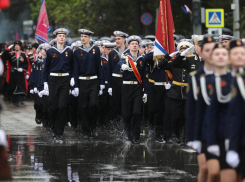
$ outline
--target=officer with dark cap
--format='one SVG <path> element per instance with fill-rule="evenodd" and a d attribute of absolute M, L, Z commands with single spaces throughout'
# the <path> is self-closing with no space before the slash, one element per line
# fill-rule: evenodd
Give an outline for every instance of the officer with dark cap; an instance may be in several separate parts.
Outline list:
<path fill-rule="evenodd" d="M 68 111 L 69 90 L 70 88 L 69 84 L 71 76 L 73 75 L 73 52 L 70 48 L 65 45 L 66 37 L 69 33 L 67 29 L 63 28 L 59 28 L 52 33 L 56 36 L 57 44 L 46 51 L 46 61 L 44 66 L 43 75 L 44 86 L 44 90 L 49 91 L 50 115 L 50 121 L 52 124 L 52 132 L 53 137 L 57 137 L 58 140 L 64 140 L 63 134 L 65 125 L 67 121 Z"/>
<path fill-rule="evenodd" d="M 119 60 L 120 62 L 121 55 L 126 54 L 130 51 L 129 50 L 126 46 L 125 44 L 125 40 L 128 35 L 128 34 L 125 33 L 120 31 L 114 31 L 113 34 L 115 35 L 116 47 L 116 48 L 111 51 L 110 51 L 108 59 L 108 73 L 107 71 L 108 77 L 107 75 L 108 81 L 108 93 L 112 96 L 113 100 L 113 106 L 115 110 L 115 113 L 116 117 L 120 116 L 121 114 L 121 107 L 122 87 L 122 74 L 120 70 L 120 66 L 118 64 Z"/>
<path fill-rule="evenodd" d="M 180 54 L 176 57 L 174 63 L 173 61 L 173 66 L 177 68 L 184 68 L 188 71 L 186 72 L 189 73 L 196 70 L 200 67 L 201 67 L 202 63 L 201 63 L 199 55 L 197 53 L 199 53 L 200 49 L 200 47 L 199 47 L 202 43 L 203 36 L 199 36 L 194 38 L 194 41 L 196 49 L 198 52 L 194 55 L 187 56 L 191 50 L 192 49 L 188 49 Z M 192 48 L 194 49 L 193 45 Z"/>
<path fill-rule="evenodd" d="M 78 96 L 80 107 L 80 111 L 83 128 L 83 136 L 86 141 L 90 137 L 92 138 L 98 135 L 96 131 L 97 111 L 98 107 L 97 106 L 97 100 L 99 92 L 102 92 L 105 87 L 104 73 L 102 68 L 103 64 L 101 60 L 100 52 L 99 48 L 95 45 L 91 45 L 90 42 L 91 35 L 93 35 L 93 32 L 85 29 L 78 29 L 79 33 L 81 33 L 81 37 L 82 45 L 75 50 L 74 55 L 74 77 L 71 81 L 71 86 L 75 85 L 74 93 L 80 96 Z"/>
<path fill-rule="evenodd" d="M 24 53 L 21 52 L 22 42 L 20 41 L 15 41 L 13 45 L 11 45 L 3 52 L 2 57 L 4 60 L 8 60 L 10 61 L 11 69 L 9 84 L 9 92 L 13 94 L 12 97 L 14 105 L 19 106 L 19 102 L 26 93 L 25 78 L 24 72 L 22 71 L 27 71 L 28 67 L 28 61 Z M 14 50 L 11 49 L 15 48 L 14 49 Z"/>
<path fill-rule="evenodd" d="M 140 37 L 135 35 L 131 35 L 127 40 L 127 44 L 129 48 L 130 52 L 119 61 L 119 65 L 121 66 L 121 71 L 123 72 L 122 99 L 122 115 L 126 126 L 126 130 L 128 139 L 132 141 L 133 144 L 139 144 L 140 134 L 140 128 L 142 117 L 141 113 L 142 103 L 142 99 L 145 104 L 147 102 L 148 86 L 148 80 L 146 76 L 146 63 L 144 59 L 138 52 L 140 46 L 142 41 Z"/>
<path fill-rule="evenodd" d="M 184 126 L 185 116 L 185 105 L 186 93 L 186 89 L 188 85 L 187 80 L 188 82 L 188 76 L 187 69 L 183 68 L 177 68 L 173 66 L 174 63 L 176 58 L 171 61 L 170 61 L 176 54 L 180 54 L 185 51 L 191 54 L 193 49 L 192 48 L 193 45 L 189 42 L 185 41 L 183 41 L 178 44 L 178 52 L 171 53 L 170 55 L 165 55 L 165 57 L 159 62 L 158 67 L 161 69 L 166 70 L 170 70 L 173 76 L 173 80 L 171 88 L 169 90 L 168 96 L 170 99 L 171 103 L 170 107 L 171 113 L 171 119 L 173 123 L 173 130 L 176 137 L 175 140 L 178 143 L 182 142 L 181 141 L 181 132 Z"/>
<path fill-rule="evenodd" d="M 32 47 L 32 51 L 34 56 L 34 59 L 36 59 L 38 55 L 37 52 L 36 52 L 39 45 L 38 43 L 34 43 L 30 46 Z"/>
<path fill-rule="evenodd" d="M 234 37 L 230 35 L 221 35 L 219 36 L 220 42 L 222 42 L 223 47 L 226 47 L 224 48 L 229 49 L 229 45 L 230 41 L 234 39 Z"/>

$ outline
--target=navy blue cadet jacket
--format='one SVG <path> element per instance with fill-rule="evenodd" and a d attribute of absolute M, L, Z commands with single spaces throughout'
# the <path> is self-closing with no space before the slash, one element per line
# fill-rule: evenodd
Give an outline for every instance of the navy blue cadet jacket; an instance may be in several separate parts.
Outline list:
<path fill-rule="evenodd" d="M 215 75 L 215 80 L 213 84 L 213 87 L 214 91 L 211 97 L 210 107 L 208 107 L 208 133 L 207 142 L 208 146 L 213 145 L 217 145 L 219 141 L 223 141 L 229 137 L 229 126 L 227 118 L 228 114 L 229 99 L 228 95 L 231 94 L 231 87 L 232 77 L 230 72 L 226 74 L 219 77 L 221 79 L 221 80 L 219 84 L 216 79 L 219 78 Z M 220 102 L 223 101 L 225 100 L 228 102 L 222 103 Z M 218 88 L 221 90 L 220 92 L 216 89 Z"/>
<path fill-rule="evenodd" d="M 77 48 L 74 53 L 74 71 L 75 87 L 78 87 L 78 82 L 79 76 L 85 77 L 90 76 L 97 76 L 100 81 L 101 86 L 102 85 L 105 85 L 105 80 L 104 73 L 103 68 L 102 70 L 103 64 L 101 58 L 100 51 L 98 47 L 94 45 L 92 45 L 88 51 L 88 53 L 83 47 L 83 46 Z"/>
<path fill-rule="evenodd" d="M 50 73 L 69 73 L 71 78 L 72 76 L 73 78 L 73 52 L 69 47 L 65 46 L 63 50 L 61 51 L 57 49 L 56 45 L 47 50 L 46 55 L 47 53 L 46 59 L 45 66 L 44 64 L 43 80 L 44 82 L 48 82 L 48 80 Z"/>
<path fill-rule="evenodd" d="M 207 114 L 209 106 L 210 106 L 210 96 L 213 94 L 214 90 L 213 85 L 212 85 L 214 81 L 214 74 L 211 74 L 209 75 L 204 74 L 199 76 L 202 76 L 197 80 L 198 88 L 198 99 L 196 103 L 195 117 L 194 130 L 194 140 L 203 141 L 207 141 L 207 134 L 208 122 L 210 118 L 208 118 L 208 114 Z M 204 81 L 201 82 L 203 82 L 201 85 L 200 81 L 201 83 L 200 79 Z"/>
<path fill-rule="evenodd" d="M 118 65 L 119 62 L 121 58 L 120 57 L 119 51 L 118 48 L 116 48 L 111 51 L 110 52 L 108 56 L 108 70 L 107 74 L 108 82 L 108 87 L 111 88 L 110 79 L 111 81 L 112 73 L 118 74 L 122 74 L 120 69 L 120 65 Z M 123 53 L 123 54 L 127 55 L 125 54 L 129 53 L 129 50 L 126 46 L 125 49 Z"/>
<path fill-rule="evenodd" d="M 148 69 L 148 75 L 152 75 L 153 77 L 149 77 L 147 78 L 152 79 L 156 82 L 166 82 L 166 72 L 158 67 L 158 66 L 157 62 L 154 62 L 153 59 L 153 52 L 149 52 L 151 53 L 147 53 L 144 57 L 148 65 L 147 69 L 148 67 L 149 71 Z M 153 72 L 153 75 L 152 74 Z"/>
<path fill-rule="evenodd" d="M 237 74 L 236 77 L 233 82 L 232 89 L 232 99 L 229 105 L 229 111 L 227 119 L 228 119 L 230 129 L 229 138 L 229 150 L 233 150 L 237 152 L 238 153 L 242 148 L 244 151 L 245 147 L 245 114 L 244 110 L 245 106 L 245 84 L 244 86 L 245 78 L 245 74 Z M 239 85 L 238 87 L 238 83 L 239 81 Z"/>
<path fill-rule="evenodd" d="M 109 70 L 108 66 L 109 68 L 108 59 L 106 56 L 101 56 L 101 58 L 103 66 L 102 68 L 104 76 L 105 81 L 109 82 L 108 81 L 108 68 Z"/>
<path fill-rule="evenodd" d="M 40 91 L 44 90 L 44 84 L 43 77 L 44 67 L 46 59 L 47 58 L 43 58 L 40 60 L 39 67 L 38 78 L 38 82 L 37 89 Z"/>
<path fill-rule="evenodd" d="M 146 76 L 146 62 L 144 58 L 138 54 L 136 62 L 137 63 L 136 66 L 141 76 L 142 85 L 144 89 L 144 93 L 147 94 L 148 94 L 149 87 L 148 83 L 149 84 L 148 80 Z M 123 81 L 138 81 L 133 71 L 131 71 L 125 70 L 127 71 L 123 71 Z M 122 65 L 122 64 L 126 64 L 126 60 L 125 59 L 121 59 L 118 64 L 120 65 L 120 69 Z M 131 54 L 130 51 L 127 55 L 133 59 Z M 127 65 L 131 68 L 130 64 L 128 63 L 130 65 Z"/>
<path fill-rule="evenodd" d="M 199 86 L 197 83 L 200 76 L 200 75 L 204 74 L 204 70 L 202 66 L 201 68 L 198 69 L 198 71 L 194 71 L 189 74 L 188 81 L 188 86 L 186 92 L 186 120 L 185 124 L 186 130 L 186 140 L 187 142 L 194 141 L 194 130 L 195 114 L 197 98 L 198 90 L 197 90 Z M 193 88 L 197 88 L 194 90 L 193 92 Z"/>
<path fill-rule="evenodd" d="M 34 62 L 33 62 L 31 66 L 31 70 L 30 77 L 28 82 L 30 90 L 34 89 L 35 80 L 36 74 L 37 76 L 37 71 L 36 66 L 37 68 L 36 64 L 37 66 L 37 61 L 36 61 Z"/>

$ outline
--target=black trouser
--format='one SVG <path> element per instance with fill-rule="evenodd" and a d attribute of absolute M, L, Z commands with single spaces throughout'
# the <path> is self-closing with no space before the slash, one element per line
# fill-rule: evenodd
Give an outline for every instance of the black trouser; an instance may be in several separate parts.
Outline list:
<path fill-rule="evenodd" d="M 113 77 L 112 75 L 111 80 L 112 93 L 113 103 L 113 107 L 115 111 L 116 116 L 117 115 L 121 115 L 122 99 L 122 82 L 123 82 L 121 77 Z"/>
<path fill-rule="evenodd" d="M 50 113 L 50 120 L 52 124 L 52 128 L 55 133 L 59 135 L 63 135 L 65 125 L 67 121 L 67 110 L 69 98 L 70 78 L 69 76 L 59 76 L 61 77 L 55 76 L 50 76 L 49 79 L 49 93 Z"/>
<path fill-rule="evenodd" d="M 173 130 L 176 136 L 177 137 L 179 138 L 181 134 L 181 132 L 184 126 L 185 120 L 185 100 L 181 100 L 173 99 L 171 97 L 171 114 L 172 118 L 171 116 L 173 123 Z"/>
<path fill-rule="evenodd" d="M 122 84 L 122 115 L 125 122 L 127 132 L 129 136 L 129 138 L 131 138 L 130 135 L 132 135 L 132 138 L 137 139 L 139 139 L 140 135 L 140 128 L 142 116 L 141 118 L 142 95 L 143 97 L 142 87 L 139 85 Z"/>
<path fill-rule="evenodd" d="M 96 105 L 99 92 L 99 80 L 97 79 L 94 79 L 90 80 L 79 80 L 79 97 L 80 111 L 83 128 L 84 134 L 89 134 L 90 131 L 96 128 L 97 113 L 95 112 L 98 110 Z"/>
<path fill-rule="evenodd" d="M 36 119 L 41 120 L 43 115 L 43 108 L 40 97 L 39 98 L 38 94 L 34 93 L 33 95 L 34 99 L 34 108 L 36 111 Z"/>
<path fill-rule="evenodd" d="M 51 127 L 51 125 L 49 117 L 49 96 L 45 95 L 44 95 L 39 99 L 41 99 L 42 107 L 42 111 L 43 115 L 42 113 L 43 125 L 46 127 Z"/>
<path fill-rule="evenodd" d="M 71 124 L 71 125 L 73 128 L 77 128 L 78 124 L 78 97 L 76 97 L 72 95 L 70 95 L 70 99 L 69 112 L 70 110 L 69 115 L 69 120 Z"/>
<path fill-rule="evenodd" d="M 163 119 L 164 123 L 163 122 L 164 133 L 164 137 L 171 137 L 172 131 L 173 126 L 172 128 L 172 126 L 173 124 L 171 116 L 172 112 L 171 114 L 171 99 L 167 97 L 167 92 L 165 95 L 164 106 L 165 104 L 164 111 L 164 115 Z"/>
<path fill-rule="evenodd" d="M 156 134 L 157 135 L 162 135 L 163 133 L 163 125 L 164 107 L 165 101 L 164 103 L 165 97 L 165 92 L 166 94 L 165 86 L 163 85 L 151 85 L 149 88 L 148 96 L 149 100 L 148 99 L 149 117 L 149 123 L 151 128 L 154 128 L 155 126 Z"/>

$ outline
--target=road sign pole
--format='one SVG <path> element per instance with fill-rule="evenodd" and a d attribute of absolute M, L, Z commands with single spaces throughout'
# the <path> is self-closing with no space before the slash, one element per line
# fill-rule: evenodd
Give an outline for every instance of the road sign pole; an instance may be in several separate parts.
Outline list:
<path fill-rule="evenodd" d="M 240 19 L 239 14 L 240 16 L 239 7 L 239 0 L 233 0 L 233 4 L 235 5 L 235 9 L 233 11 L 233 34 L 235 38 L 240 39 L 240 23 L 238 22 Z"/>
<path fill-rule="evenodd" d="M 193 25 L 193 34 L 202 35 L 202 28 L 201 23 L 199 24 Z M 200 2 L 201 4 L 201 0 L 192 0 L 193 4 L 195 2 Z M 200 11 L 201 13 L 201 9 L 200 7 Z"/>

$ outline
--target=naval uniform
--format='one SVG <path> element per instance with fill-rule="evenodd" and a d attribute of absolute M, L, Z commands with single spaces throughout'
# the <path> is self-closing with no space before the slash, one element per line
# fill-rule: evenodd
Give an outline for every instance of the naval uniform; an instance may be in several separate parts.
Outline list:
<path fill-rule="evenodd" d="M 213 94 L 211 95 L 210 106 L 208 109 L 208 120 L 207 143 L 208 147 L 216 145 L 217 146 L 219 146 L 220 150 L 220 155 L 218 158 L 220 164 L 220 168 L 221 170 L 225 169 L 229 169 L 231 168 L 227 163 L 225 159 L 226 159 L 226 152 L 228 148 L 227 141 L 229 137 L 229 124 L 227 119 L 228 113 L 228 109 L 229 103 L 231 99 L 231 86 L 232 78 L 231 73 L 227 73 L 227 74 L 220 76 L 216 76 L 215 74 L 215 79 L 213 83 Z"/>
<path fill-rule="evenodd" d="M 120 71 L 120 67 L 118 64 L 119 60 L 120 62 L 121 55 L 128 55 L 126 54 L 130 51 L 129 50 L 126 46 L 124 50 L 120 55 L 118 48 L 116 48 L 111 51 L 110 52 L 108 56 L 108 69 L 107 73 L 108 83 L 108 88 L 112 88 L 113 107 L 115 108 L 115 112 L 116 116 L 119 115 L 121 115 L 121 106 L 122 88 L 122 72 Z"/>
<path fill-rule="evenodd" d="M 103 65 L 101 61 L 100 52 L 99 48 L 93 44 L 91 47 L 84 48 L 83 46 L 77 48 L 74 53 L 74 71 L 75 87 L 79 87 L 79 96 L 78 96 L 80 107 L 80 111 L 83 128 L 83 133 L 85 137 L 89 136 L 94 138 L 95 127 L 96 129 L 97 111 L 97 100 L 99 92 L 100 85 L 105 85 L 104 75 L 102 67 Z"/>
<path fill-rule="evenodd" d="M 180 139 L 181 131 L 184 125 L 185 117 L 185 108 L 186 92 L 186 88 L 188 85 L 187 80 L 188 82 L 188 74 L 186 68 L 177 68 L 173 67 L 173 63 L 176 59 L 172 59 L 172 62 L 170 56 L 167 55 L 159 62 L 158 67 L 164 70 L 170 70 L 173 76 L 173 80 L 172 85 L 169 91 L 168 96 L 171 100 L 171 107 L 170 105 L 171 110 L 171 114 L 173 125 L 173 130 L 176 136 L 176 142 L 180 144 Z M 178 57 L 178 56 L 179 55 L 175 56 Z"/>
<path fill-rule="evenodd" d="M 157 62 L 153 62 L 153 52 L 146 54 L 144 58 L 147 62 L 148 72 L 149 87 L 148 96 L 148 100 L 149 116 L 148 114 L 149 120 L 150 128 L 155 128 L 157 138 L 161 137 L 162 134 L 163 136 L 163 117 L 165 109 L 164 108 L 166 89 L 165 90 L 166 76 L 166 72 L 158 67 Z M 156 115 L 156 122 L 154 122 L 155 118 Z M 167 135 L 167 133 L 164 134 Z"/>
<path fill-rule="evenodd" d="M 122 93 L 122 114 L 126 127 L 127 134 L 129 140 L 138 141 L 140 137 L 141 114 L 141 113 L 143 90 L 144 88 L 144 93 L 147 94 L 148 92 L 148 80 L 146 76 L 146 63 L 143 57 L 138 54 L 134 59 L 130 53 L 130 51 L 127 55 L 127 56 L 132 59 L 141 77 L 142 83 L 139 83 L 133 71 L 129 70 L 127 70 L 123 71 L 123 75 L 122 80 L 123 78 Z M 121 66 L 126 63 L 131 69 L 131 64 L 127 63 L 125 59 L 121 59 L 118 64 Z"/>
<path fill-rule="evenodd" d="M 59 135 L 63 135 L 65 125 L 67 121 L 67 109 L 69 97 L 70 80 L 70 76 L 72 76 L 73 72 L 73 51 L 69 47 L 65 46 L 64 49 L 58 49 L 56 45 L 47 50 L 46 55 L 47 53 L 46 61 L 44 66 L 43 79 L 44 82 L 48 82 L 49 86 L 49 98 L 50 108 L 49 106 L 50 112 L 50 121 L 52 125 L 53 132 Z"/>

